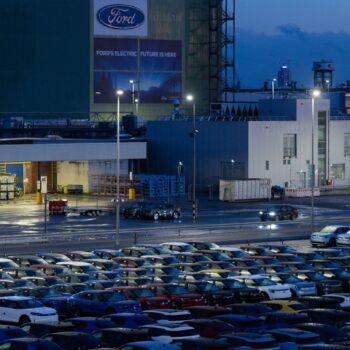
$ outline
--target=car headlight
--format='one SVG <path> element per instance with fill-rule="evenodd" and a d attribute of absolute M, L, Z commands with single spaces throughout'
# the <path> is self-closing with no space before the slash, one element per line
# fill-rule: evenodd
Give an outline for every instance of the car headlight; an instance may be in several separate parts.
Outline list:
<path fill-rule="evenodd" d="M 259 211 L 259 214 L 262 215 L 263 213 L 263 211 Z"/>
<path fill-rule="evenodd" d="M 272 211 L 273 212 L 269 212 L 269 216 L 276 216 L 276 212 Z"/>

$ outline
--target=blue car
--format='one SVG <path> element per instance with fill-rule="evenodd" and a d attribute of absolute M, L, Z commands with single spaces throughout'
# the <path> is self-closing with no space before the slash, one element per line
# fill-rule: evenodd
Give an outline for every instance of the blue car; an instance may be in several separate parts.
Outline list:
<path fill-rule="evenodd" d="M 112 314 L 105 316 L 106 319 L 110 319 L 115 325 L 115 327 L 130 328 L 135 329 L 143 325 L 152 324 L 156 322 L 155 320 L 148 316 L 141 314 L 123 313 L 120 313 L 116 314 Z"/>
<path fill-rule="evenodd" d="M 63 350 L 60 346 L 53 342 L 49 340 L 45 340 L 40 338 L 25 338 L 21 337 L 23 338 L 16 338 L 5 340 L 1 342 L 0 343 L 0 347 L 3 349 L 11 349 L 32 350 Z"/>
<path fill-rule="evenodd" d="M 18 295 L 32 297 L 39 301 L 43 304 L 48 307 L 54 308 L 58 314 L 67 314 L 67 301 L 69 296 L 63 294 L 49 287 L 37 287 L 35 288 L 22 288 L 17 290 L 16 294 Z"/>
<path fill-rule="evenodd" d="M 86 291 L 78 293 L 73 295 L 68 298 L 68 307 L 71 314 L 75 316 L 86 315 L 102 315 L 114 313 L 128 312 L 135 313 L 142 312 L 141 307 L 139 302 L 135 301 L 128 300 L 120 293 L 113 291 L 95 290 L 97 291 Z"/>
<path fill-rule="evenodd" d="M 166 343 L 161 343 L 157 341 L 141 341 L 137 342 L 134 342 L 128 343 L 118 348 L 120 350 L 170 350 L 180 350 L 181 348 L 175 345 Z"/>
<path fill-rule="evenodd" d="M 12 325 L 0 325 L 0 341 L 3 341 L 8 339 L 24 337 L 28 336 L 28 334 L 25 330 L 20 327 Z"/>
<path fill-rule="evenodd" d="M 67 322 L 73 324 L 73 330 L 77 332 L 92 333 L 95 331 L 102 329 L 108 328 L 112 328 L 116 327 L 115 323 L 108 318 L 88 317 L 74 317 L 76 318 L 71 318 L 64 320 Z"/>

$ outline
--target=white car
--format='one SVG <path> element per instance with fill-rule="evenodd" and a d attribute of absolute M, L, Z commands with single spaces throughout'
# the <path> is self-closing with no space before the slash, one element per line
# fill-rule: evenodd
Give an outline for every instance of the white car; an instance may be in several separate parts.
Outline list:
<path fill-rule="evenodd" d="M 229 277 L 244 283 L 249 287 L 256 288 L 260 291 L 260 295 L 263 300 L 286 299 L 288 299 L 292 297 L 291 289 L 286 285 L 279 284 L 266 277 L 262 275 L 246 275 L 242 276 Z"/>
<path fill-rule="evenodd" d="M 46 307 L 38 301 L 33 298 L 28 297 L 16 296 L 9 296 L 0 298 L 0 322 L 7 322 L 23 324 L 29 322 L 54 321 L 58 321 L 58 315 L 56 310 L 52 308 Z"/>
<path fill-rule="evenodd" d="M 194 328 L 186 324 L 179 324 L 175 323 L 171 324 L 157 323 L 155 324 L 145 325 L 138 328 L 141 329 L 146 329 L 153 340 L 163 343 L 170 343 L 173 341 L 187 339 L 194 339 L 200 337 Z"/>
<path fill-rule="evenodd" d="M 187 310 L 164 309 L 163 309 L 151 309 L 149 310 L 145 310 L 141 313 L 155 320 L 159 323 L 183 323 L 193 318 L 191 313 Z"/>
<path fill-rule="evenodd" d="M 335 246 L 337 242 L 337 239 L 338 235 L 343 234 L 349 231 L 350 227 L 349 226 L 341 225 L 327 225 L 318 232 L 311 233 L 310 242 L 312 246 Z"/>

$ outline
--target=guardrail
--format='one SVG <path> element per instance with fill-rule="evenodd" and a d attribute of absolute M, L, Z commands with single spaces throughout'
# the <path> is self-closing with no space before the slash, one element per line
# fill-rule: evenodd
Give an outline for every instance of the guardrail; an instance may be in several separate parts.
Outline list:
<path fill-rule="evenodd" d="M 121 229 L 119 238 L 120 246 L 128 246 L 139 243 L 158 243 L 177 240 L 182 241 L 189 241 L 193 240 L 206 241 L 213 241 L 221 244 L 250 243 L 265 241 L 283 241 L 299 239 L 308 239 L 310 235 L 311 225 L 310 221 L 286 221 L 282 222 L 267 222 L 232 223 L 228 224 L 200 225 L 196 224 L 179 226 L 175 225 L 168 227 L 145 228 L 133 229 Z M 28 251 L 32 251 L 40 246 L 50 250 L 71 249 L 83 249 L 100 247 L 111 248 L 115 247 L 115 230 L 93 231 L 80 230 L 82 231 L 71 231 L 64 233 L 61 232 L 57 233 L 53 232 L 40 234 L 35 233 L 31 234 L 0 235 L 0 251 L 5 252 L 9 250 L 19 249 Z M 323 219 L 320 218 L 314 223 L 315 229 L 322 227 L 331 221 L 329 218 Z M 338 216 L 335 220 L 345 223 L 350 221 L 350 217 L 339 218 Z"/>

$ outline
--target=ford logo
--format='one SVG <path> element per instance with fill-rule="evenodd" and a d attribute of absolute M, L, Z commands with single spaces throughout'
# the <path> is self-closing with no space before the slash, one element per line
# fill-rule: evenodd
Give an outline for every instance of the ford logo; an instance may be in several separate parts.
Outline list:
<path fill-rule="evenodd" d="M 132 29 L 139 27 L 145 20 L 145 16 L 143 12 L 135 7 L 127 5 L 121 5 L 117 4 L 115 5 L 109 5 L 102 8 L 97 12 L 97 18 L 100 23 L 105 26 L 115 29 L 125 30 Z"/>

